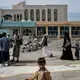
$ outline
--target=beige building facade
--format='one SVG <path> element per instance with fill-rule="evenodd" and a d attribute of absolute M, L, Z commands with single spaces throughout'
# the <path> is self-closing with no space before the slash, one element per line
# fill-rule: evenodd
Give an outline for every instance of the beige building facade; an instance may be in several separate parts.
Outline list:
<path fill-rule="evenodd" d="M 0 18 L 4 17 L 5 21 L 6 20 L 20 21 L 24 19 L 27 21 L 27 20 L 36 21 L 67 21 L 67 5 L 26 5 L 25 1 L 23 2 L 18 3 L 20 4 L 14 5 L 13 4 L 12 9 L 0 9 Z"/>
<path fill-rule="evenodd" d="M 3 22 L 1 19 L 0 22 L 1 22 L 0 25 L 0 31 L 2 31 L 2 29 L 6 29 L 4 30 L 9 29 L 11 32 L 13 36 L 14 33 L 23 35 L 36 34 L 38 36 L 42 36 L 44 31 L 46 31 L 46 32 L 48 36 L 48 37 L 60 39 L 61 38 L 64 36 L 64 32 L 66 31 L 69 32 L 70 37 L 73 38 L 79 38 L 80 36 L 80 22 L 76 21 L 67 21 L 68 19 L 67 20 L 68 15 L 67 12 L 68 14 L 67 10 L 68 12 L 67 7 L 69 6 L 65 5 L 26 5 L 25 1 L 23 2 L 18 3 L 20 4 L 14 5 L 13 4 L 12 9 L 0 9 L 0 18 L 4 18 Z"/>

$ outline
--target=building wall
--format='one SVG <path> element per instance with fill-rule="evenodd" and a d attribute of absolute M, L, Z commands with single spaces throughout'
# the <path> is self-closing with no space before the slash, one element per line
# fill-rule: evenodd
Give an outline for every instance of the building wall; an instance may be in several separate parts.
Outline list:
<path fill-rule="evenodd" d="M 21 2 L 16 5 L 12 5 L 12 9 L 24 9 L 25 3 L 26 2 Z"/>
<path fill-rule="evenodd" d="M 50 21 L 54 21 L 54 9 L 57 9 L 58 11 L 58 21 L 67 21 L 67 5 L 27 5 L 23 8 L 26 9 L 28 9 L 29 13 L 30 14 L 30 10 L 33 9 L 36 15 L 36 10 L 39 9 L 40 11 L 40 21 L 42 21 L 42 9 L 45 9 L 46 13 L 46 21 L 48 21 L 47 18 L 48 17 L 47 14 L 47 10 L 50 9 L 51 9 L 51 16 L 52 20 Z M 29 16 L 30 19 L 30 15 Z M 36 16 L 35 17 L 36 19 Z M 35 21 L 36 21 L 36 20 L 35 19 Z"/>
<path fill-rule="evenodd" d="M 19 9 L 17 10 L 16 8 L 15 10 L 9 9 L 5 9 L 1 11 L 0 12 L 0 16 L 2 16 L 9 14 L 12 16 L 12 20 L 14 21 L 14 14 L 16 14 L 16 16 L 22 14 L 22 19 L 24 19 L 24 11 Z M 0 18 L 1 18 L 2 17 L 0 17 Z M 17 17 L 16 18 L 17 20 Z"/>
<path fill-rule="evenodd" d="M 18 29 L 20 33 L 21 32 L 22 32 L 27 29 L 31 30 L 32 34 L 36 34 L 39 38 L 39 36 L 43 36 L 43 32 L 46 31 L 46 32 L 48 36 L 48 37 L 53 38 L 59 39 L 63 37 L 64 36 L 64 32 L 67 31 L 69 32 L 70 38 L 76 38 L 74 39 L 79 38 L 80 38 L 80 22 L 75 22 L 67 21 L 63 21 L 59 22 L 61 21 L 55 22 L 49 22 L 45 21 L 41 22 L 43 21 L 38 22 L 40 21 L 36 22 L 36 26 L 32 27 L 30 27 L 26 26 L 22 27 L 18 26 L 20 27 L 10 26 L 12 27 L 8 26 L 10 27 L 6 26 L 6 27 L 2 25 L 1 28 L 1 29 L 5 29 L 3 30 L 8 29 L 13 32 L 14 29 Z"/>
<path fill-rule="evenodd" d="M 66 31 L 69 32 L 69 33 L 70 38 L 74 39 L 73 38 L 77 39 L 75 38 L 80 38 L 80 22 L 64 21 L 60 22 L 37 22 L 37 28 L 39 28 L 37 32 L 39 31 L 41 33 L 37 35 L 40 36 L 44 35 L 43 34 L 44 29 L 42 28 L 45 28 L 45 30 L 49 37 L 60 39 L 61 38 L 64 36 L 64 32 Z M 50 35 L 49 33 L 50 31 Z"/>
<path fill-rule="evenodd" d="M 1 8 L 0 10 L 0 18 L 2 18 L 2 16 L 3 12 L 2 14 L 3 10 Z"/>
<path fill-rule="evenodd" d="M 57 8 L 58 10 L 58 21 L 67 21 L 67 16 L 68 18 L 67 13 L 67 8 L 68 7 L 64 6 L 65 7 L 61 6 Z"/>
<path fill-rule="evenodd" d="M 15 30 L 19 31 L 17 33 L 18 36 L 19 34 L 22 35 L 23 33 L 23 31 L 27 29 L 31 31 L 30 35 L 31 34 L 35 34 L 35 27 L 29 27 L 25 28 L 27 27 L 21 28 L 23 27 L 17 27 L 17 29 L 14 25 L 11 29 L 11 27 L 6 27 L 2 28 L 2 29 L 7 30 L 7 28 L 10 32 L 10 35 L 13 36 L 14 34 L 13 35 L 14 30 Z M 26 31 L 26 33 L 27 33 L 27 32 Z M 9 33 L 8 32 L 8 34 L 9 34 Z M 0 30 L 1 30 L 1 29 L 0 29 Z"/>
<path fill-rule="evenodd" d="M 12 8 L 13 9 L 9 9 L 5 10 L 7 9 L 0 10 L 0 19 L 2 15 L 3 16 L 7 14 L 13 15 L 12 16 L 12 20 L 14 20 L 14 14 L 18 15 L 16 14 L 22 14 L 22 19 L 26 19 L 25 18 L 24 12 L 27 8 L 28 12 L 28 18 L 30 21 L 30 10 L 33 9 L 34 11 L 34 21 L 36 21 L 36 10 L 39 9 L 40 11 L 40 21 L 42 21 L 42 9 L 45 9 L 46 13 L 45 12 L 46 18 L 45 22 L 46 21 L 48 21 L 47 17 L 48 19 L 48 13 L 47 12 L 49 8 L 51 11 L 51 21 L 54 21 L 54 10 L 57 9 L 58 13 L 58 20 L 56 21 L 67 21 L 68 20 L 67 17 L 67 5 L 27 5 L 23 2 L 20 3 L 16 5 L 13 5 Z M 16 18 L 17 18 L 17 17 L 16 16 Z"/>

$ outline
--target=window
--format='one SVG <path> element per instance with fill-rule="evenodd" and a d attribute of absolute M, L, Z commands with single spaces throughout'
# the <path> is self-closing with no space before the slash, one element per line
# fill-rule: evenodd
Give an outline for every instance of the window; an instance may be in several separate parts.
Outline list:
<path fill-rule="evenodd" d="M 58 34 L 58 27 L 56 26 L 48 26 L 48 35 L 50 35 L 57 36 Z"/>
<path fill-rule="evenodd" d="M 76 37 L 80 36 L 80 26 L 72 26 L 71 29 L 71 33 L 73 37 L 76 36 Z"/>
<path fill-rule="evenodd" d="M 52 30 L 52 26 L 51 28 L 49 25 L 48 30 Z"/>
<path fill-rule="evenodd" d="M 30 11 L 30 20 L 33 21 L 34 19 L 34 10 L 32 8 Z"/>
<path fill-rule="evenodd" d="M 58 10 L 56 9 L 54 9 L 54 21 L 58 21 Z"/>
<path fill-rule="evenodd" d="M 17 21 L 19 21 L 19 14 L 17 14 Z"/>
<path fill-rule="evenodd" d="M 16 21 L 16 14 L 14 14 L 14 21 Z"/>
<path fill-rule="evenodd" d="M 40 27 L 37 27 L 37 35 L 43 35 L 43 32 L 46 31 L 46 27 L 42 26 L 43 27 L 38 26 Z"/>
<path fill-rule="evenodd" d="M 46 16 L 45 13 L 45 9 L 43 9 L 42 12 L 42 21 L 45 21 Z"/>
<path fill-rule="evenodd" d="M 63 36 L 64 34 L 64 32 L 69 32 L 69 26 L 60 26 L 60 35 Z"/>
<path fill-rule="evenodd" d="M 72 26 L 71 30 L 72 29 L 73 30 L 77 30 L 77 27 L 76 26 Z"/>
<path fill-rule="evenodd" d="M 20 14 L 20 22 L 22 19 L 22 14 Z"/>
<path fill-rule="evenodd" d="M 48 9 L 47 13 L 48 15 L 48 21 L 51 21 L 51 9 Z"/>
<path fill-rule="evenodd" d="M 77 26 L 77 30 L 80 30 L 80 26 Z"/>
<path fill-rule="evenodd" d="M 40 10 L 38 8 L 36 11 L 36 21 L 40 21 Z"/>
<path fill-rule="evenodd" d="M 69 27 L 67 26 L 65 26 L 64 29 L 65 31 L 69 31 Z"/>
<path fill-rule="evenodd" d="M 28 18 L 28 12 L 27 8 L 24 12 L 24 18 L 27 22 Z"/>

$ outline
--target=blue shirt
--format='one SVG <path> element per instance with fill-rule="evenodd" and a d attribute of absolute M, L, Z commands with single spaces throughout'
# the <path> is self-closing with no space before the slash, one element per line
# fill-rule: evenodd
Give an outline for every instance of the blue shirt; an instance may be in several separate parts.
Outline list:
<path fill-rule="evenodd" d="M 2 51 L 2 47 L 1 38 L 0 39 L 0 51 Z"/>
<path fill-rule="evenodd" d="M 2 46 L 2 50 L 5 51 L 9 51 L 10 46 L 9 42 L 10 43 L 8 38 L 4 37 L 2 37 L 1 40 Z"/>

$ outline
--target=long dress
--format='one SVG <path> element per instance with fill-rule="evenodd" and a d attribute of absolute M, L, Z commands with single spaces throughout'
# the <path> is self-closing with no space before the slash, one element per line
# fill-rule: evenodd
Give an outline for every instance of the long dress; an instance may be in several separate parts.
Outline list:
<path fill-rule="evenodd" d="M 62 56 L 61 57 L 62 60 L 73 60 L 73 57 L 71 48 L 71 44 L 70 40 L 68 40 L 65 36 L 64 38 L 63 49 L 62 53 L 63 52 Z M 70 43 L 70 45 L 65 47 L 66 43 L 67 45 L 67 39 Z"/>
<path fill-rule="evenodd" d="M 47 36 L 45 35 L 44 34 L 42 43 L 43 47 L 43 57 L 47 57 L 48 56 L 47 49 L 48 44 L 47 40 Z"/>

